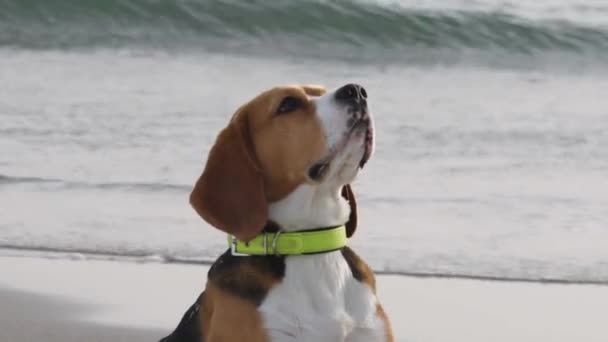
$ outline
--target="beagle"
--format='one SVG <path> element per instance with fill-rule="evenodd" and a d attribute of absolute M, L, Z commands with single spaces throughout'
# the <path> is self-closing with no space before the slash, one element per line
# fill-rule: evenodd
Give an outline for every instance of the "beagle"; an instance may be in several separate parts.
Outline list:
<path fill-rule="evenodd" d="M 374 140 L 373 122 L 367 107 L 366 90 L 357 84 L 349 84 L 330 92 L 319 86 L 287 86 L 274 88 L 261 94 L 237 110 L 226 128 L 221 131 L 209 153 L 207 163 L 190 196 L 190 203 L 197 213 L 212 226 L 227 233 L 229 248 L 210 268 L 205 290 L 186 313 L 173 333 L 161 340 L 165 342 L 210 342 L 347 341 L 394 341 L 389 321 L 376 295 L 374 274 L 368 265 L 346 245 L 346 239 L 354 234 L 357 224 L 356 202 L 350 184 L 372 155 Z"/>

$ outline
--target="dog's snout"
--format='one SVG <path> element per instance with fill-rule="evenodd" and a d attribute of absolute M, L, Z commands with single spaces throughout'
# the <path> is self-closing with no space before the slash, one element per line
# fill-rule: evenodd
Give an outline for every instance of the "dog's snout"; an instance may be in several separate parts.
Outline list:
<path fill-rule="evenodd" d="M 361 86 L 357 84 L 348 84 L 336 90 L 335 96 L 336 100 L 341 101 L 361 101 L 367 99 L 367 93 L 365 89 Z"/>

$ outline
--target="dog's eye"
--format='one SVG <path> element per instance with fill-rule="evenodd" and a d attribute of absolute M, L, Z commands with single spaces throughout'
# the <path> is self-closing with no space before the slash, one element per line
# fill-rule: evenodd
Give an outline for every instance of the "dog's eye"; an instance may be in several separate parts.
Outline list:
<path fill-rule="evenodd" d="M 294 111 L 295 110 L 302 106 L 302 102 L 300 99 L 290 96 L 288 96 L 283 99 L 278 107 L 277 112 L 277 114 L 283 114 Z"/>

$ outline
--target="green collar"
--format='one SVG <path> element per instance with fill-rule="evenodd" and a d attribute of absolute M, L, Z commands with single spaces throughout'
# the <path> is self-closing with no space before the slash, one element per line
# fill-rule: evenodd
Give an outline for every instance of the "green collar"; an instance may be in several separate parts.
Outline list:
<path fill-rule="evenodd" d="M 265 232 L 257 236 L 247 243 L 238 240 L 230 234 L 228 240 L 232 255 L 242 256 L 251 255 L 297 255 L 323 253 L 340 249 L 346 246 L 347 240 L 346 229 L 344 225 L 341 226 L 307 231 L 283 232 L 269 233 Z"/>

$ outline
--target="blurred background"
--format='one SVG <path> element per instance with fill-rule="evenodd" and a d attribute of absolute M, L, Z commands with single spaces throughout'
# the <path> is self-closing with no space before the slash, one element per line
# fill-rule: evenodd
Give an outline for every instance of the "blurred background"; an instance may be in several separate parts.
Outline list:
<path fill-rule="evenodd" d="M 490 0 L 317 1 L 91 0 L 0 0 L 0 255 L 35 254 L 51 258 L 112 258 L 159 262 L 211 262 L 226 248 L 224 236 L 201 221 L 188 204 L 188 193 L 202 169 L 209 148 L 236 108 L 263 90 L 279 84 L 312 83 L 334 88 L 351 81 L 367 88 L 377 129 L 377 152 L 353 185 L 360 204 L 360 229 L 351 244 L 381 273 L 388 273 L 608 284 L 608 2 L 599 0 L 494 1 Z"/>

